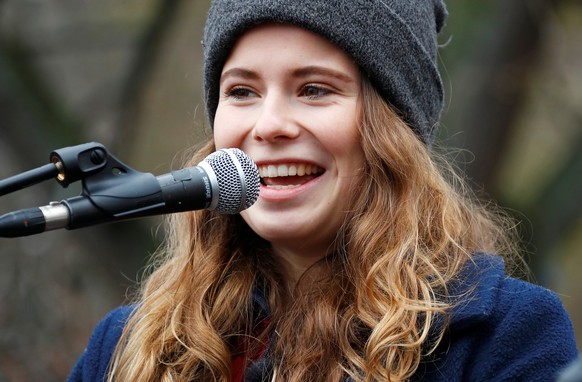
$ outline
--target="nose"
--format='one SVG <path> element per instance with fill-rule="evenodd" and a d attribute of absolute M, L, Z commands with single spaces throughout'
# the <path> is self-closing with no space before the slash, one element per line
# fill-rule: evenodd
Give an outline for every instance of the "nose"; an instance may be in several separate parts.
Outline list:
<path fill-rule="evenodd" d="M 253 138 L 259 141 L 278 142 L 296 138 L 300 135 L 300 128 L 294 115 L 293 107 L 285 95 L 272 94 L 265 97 L 260 109 L 259 114 L 255 123 L 252 134 Z"/>

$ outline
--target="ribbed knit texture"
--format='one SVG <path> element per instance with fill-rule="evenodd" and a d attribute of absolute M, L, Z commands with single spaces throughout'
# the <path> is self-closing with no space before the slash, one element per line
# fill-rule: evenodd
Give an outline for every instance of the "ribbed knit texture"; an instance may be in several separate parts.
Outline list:
<path fill-rule="evenodd" d="M 399 114 L 416 132 L 425 143 L 430 145 L 435 137 L 443 105 L 444 93 L 441 79 L 437 66 L 437 35 L 443 26 L 447 13 L 444 3 L 440 0 L 220 0 L 214 0 L 210 9 L 203 40 L 205 57 L 204 78 L 205 100 L 210 123 L 212 127 L 219 97 L 219 80 L 223 66 L 237 38 L 245 31 L 257 25 L 269 22 L 286 23 L 303 27 L 325 37 L 346 51 L 363 70 L 376 88 L 389 103 L 394 106 Z"/>

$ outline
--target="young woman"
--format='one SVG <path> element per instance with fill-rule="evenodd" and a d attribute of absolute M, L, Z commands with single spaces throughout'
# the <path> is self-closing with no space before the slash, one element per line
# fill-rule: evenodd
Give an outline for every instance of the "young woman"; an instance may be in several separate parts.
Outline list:
<path fill-rule="evenodd" d="M 255 161 L 262 175 L 259 201 L 239 215 L 219 215 L 208 211 L 184 213 L 170 217 L 167 246 L 135 305 L 115 310 L 99 324 L 69 380 L 74 381 L 382 381 L 549 381 L 577 355 L 571 324 L 558 298 L 548 290 L 505 276 L 502 255 L 511 260 L 516 246 L 507 228 L 512 222 L 476 203 L 443 164 L 439 165 L 430 148 L 442 107 L 443 91 L 436 65 L 436 36 L 446 16 L 445 6 L 438 0 L 271 0 L 214 0 L 205 31 L 205 89 L 213 139 L 191 160 L 193 165 L 218 148 L 239 147 Z"/>

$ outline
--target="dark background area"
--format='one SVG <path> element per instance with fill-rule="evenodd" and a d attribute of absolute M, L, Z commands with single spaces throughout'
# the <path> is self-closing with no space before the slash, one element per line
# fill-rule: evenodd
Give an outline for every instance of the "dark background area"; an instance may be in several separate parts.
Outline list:
<path fill-rule="evenodd" d="M 179 167 L 187 149 L 201 141 L 205 122 L 201 85 L 201 35 L 209 2 L 205 0 L 0 0 L 0 179 L 47 164 L 51 150 L 91 141 L 102 142 L 113 155 L 137 170 L 158 175 Z M 447 95 L 440 139 L 442 145 L 455 148 L 453 158 L 468 175 L 478 194 L 488 195 L 517 216 L 534 281 L 559 293 L 573 320 L 580 341 L 582 334 L 582 288 L 579 284 L 582 253 L 582 3 L 578 0 L 449 0 L 449 22 L 441 37 L 441 63 Z M 63 381 L 83 349 L 95 324 L 107 311 L 126 301 L 162 234 L 158 217 L 69 231 L 61 230 L 24 238 L 0 239 L 0 381 Z M 51 180 L 0 198 L 0 214 L 74 196 L 81 192 L 78 183 L 65 190 Z"/>

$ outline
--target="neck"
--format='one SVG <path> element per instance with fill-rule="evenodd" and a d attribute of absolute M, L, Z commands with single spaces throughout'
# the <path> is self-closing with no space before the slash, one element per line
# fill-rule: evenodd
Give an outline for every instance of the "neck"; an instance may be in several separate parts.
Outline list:
<path fill-rule="evenodd" d="M 304 273 L 318 261 L 325 257 L 327 250 L 321 250 L 311 251 L 304 248 L 297 248 L 297 249 L 281 246 L 273 246 L 273 253 L 281 267 L 281 272 L 288 287 L 293 288 Z"/>

